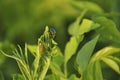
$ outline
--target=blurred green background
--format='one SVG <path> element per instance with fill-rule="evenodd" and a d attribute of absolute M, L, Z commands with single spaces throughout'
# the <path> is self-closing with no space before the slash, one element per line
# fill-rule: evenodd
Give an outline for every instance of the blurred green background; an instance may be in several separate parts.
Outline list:
<path fill-rule="evenodd" d="M 13 45 L 21 44 L 19 45 L 24 46 L 25 42 L 29 44 L 37 44 L 37 40 L 42 33 L 43 33 L 45 26 L 47 26 L 54 27 L 56 30 L 56 41 L 58 42 L 58 46 L 60 47 L 63 52 L 65 44 L 69 39 L 69 35 L 67 30 L 69 25 L 79 16 L 84 9 L 88 9 L 88 11 L 86 15 L 84 16 L 87 18 L 91 18 L 96 15 L 104 15 L 111 19 L 115 21 L 116 24 L 118 29 L 120 30 L 120 23 L 119 25 L 120 19 L 118 11 L 119 12 L 120 12 L 119 3 L 120 5 L 120 0 L 0 0 L 0 49 L 7 50 L 5 51 L 10 51 L 12 46 L 13 47 L 15 46 Z M 17 66 L 15 61 L 11 59 L 4 57 L 1 53 L 0 56 L 0 80 L 1 80 L 4 76 L 5 80 L 12 80 L 12 74 L 14 74 L 18 72 L 19 70 Z"/>

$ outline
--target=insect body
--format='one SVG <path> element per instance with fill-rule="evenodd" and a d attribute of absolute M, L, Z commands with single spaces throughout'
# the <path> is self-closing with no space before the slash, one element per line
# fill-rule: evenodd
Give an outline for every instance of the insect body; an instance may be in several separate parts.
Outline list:
<path fill-rule="evenodd" d="M 54 28 L 50 28 L 49 31 L 51 39 L 52 38 L 54 38 L 56 33 L 56 32 Z"/>

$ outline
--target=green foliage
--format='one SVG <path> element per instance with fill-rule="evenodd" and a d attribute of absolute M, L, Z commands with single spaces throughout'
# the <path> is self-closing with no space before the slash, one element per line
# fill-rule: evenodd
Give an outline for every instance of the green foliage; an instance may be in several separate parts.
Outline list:
<path fill-rule="evenodd" d="M 102 16 L 94 18 L 94 21 L 101 25 L 102 26 L 96 29 L 96 33 L 101 35 L 100 39 L 101 41 L 106 43 L 109 42 L 109 44 L 119 44 L 120 42 L 120 33 L 116 27 L 115 23 L 111 20 L 106 18 L 107 17 L 102 17 L 104 16 L 100 17 Z"/>
<path fill-rule="evenodd" d="M 120 69 L 118 68 L 120 68 L 119 64 L 115 63 L 117 62 L 107 57 L 112 56 L 112 54 L 115 54 L 116 52 L 120 52 L 120 48 L 111 47 L 107 47 L 105 48 L 104 48 L 96 53 L 93 57 L 92 55 L 91 61 L 90 59 L 89 63 L 86 68 L 84 72 L 83 73 L 83 80 L 89 80 L 87 79 L 91 80 L 95 80 L 100 79 L 98 80 L 103 80 L 104 78 L 102 74 L 101 66 L 100 62 L 103 61 L 104 62 L 110 67 L 114 70 L 119 74 L 120 74 L 119 71 L 120 73 Z M 120 59 L 116 58 L 119 60 L 120 60 Z"/>
<path fill-rule="evenodd" d="M 17 74 L 13 76 L 13 80 L 24 80 L 22 79 L 29 80 L 45 80 L 43 79 L 48 80 L 52 79 L 55 80 L 103 80 L 104 78 L 102 72 L 102 66 L 101 62 L 103 62 L 109 66 L 112 69 L 119 74 L 120 74 L 120 61 L 119 56 L 112 55 L 120 52 L 120 48 L 119 48 L 112 46 L 108 46 L 100 50 L 94 54 L 95 47 L 97 43 L 98 40 L 99 42 L 99 37 L 103 37 L 104 35 L 100 32 L 97 33 L 96 36 L 93 35 L 94 38 L 83 45 L 81 49 L 80 50 L 78 46 L 84 40 L 85 34 L 86 33 L 87 33 L 94 30 L 95 31 L 101 30 L 102 27 L 106 27 L 105 26 L 99 23 L 99 18 L 98 16 L 98 24 L 96 18 L 95 20 L 97 22 L 95 22 L 91 20 L 85 19 L 84 18 L 81 24 L 78 24 L 83 15 L 78 17 L 76 21 L 72 23 L 69 28 L 69 33 L 71 33 L 70 41 L 66 44 L 64 56 L 62 53 L 58 47 L 57 48 L 57 43 L 52 39 L 55 38 L 51 35 L 54 35 L 55 36 L 54 32 L 50 31 L 50 30 L 47 26 L 44 33 L 38 40 L 38 45 L 29 45 L 25 44 L 25 49 L 24 54 L 20 46 L 18 46 L 19 50 L 19 51 L 15 49 L 11 55 L 9 54 L 7 54 L 2 51 L 0 52 L 2 53 L 6 56 L 12 58 L 16 60 L 22 75 L 18 74 Z M 77 53 L 76 57 L 75 58 L 75 64 L 74 66 L 76 70 L 77 70 L 79 75 L 82 75 L 79 77 L 74 74 L 75 73 L 68 74 L 68 63 L 75 53 Z M 31 52 L 34 57 L 34 59 L 32 62 L 32 66 L 29 61 L 28 51 L 27 48 Z M 50 67 L 51 73 L 46 74 L 48 73 L 47 72 Z M 116 32 L 117 29 L 111 25 L 113 29 Z M 104 18 L 103 17 L 100 21 L 105 19 L 106 21 L 108 20 Z M 62 70 L 62 65 L 64 65 L 63 67 L 64 73 Z M 117 34 L 118 33 L 114 34 L 117 35 Z M 75 32 L 76 30 L 76 34 Z M 78 53 L 77 51 L 78 49 Z"/>
<path fill-rule="evenodd" d="M 81 75 L 87 66 L 89 62 L 90 58 L 92 54 L 96 44 L 99 36 L 96 37 L 96 38 L 85 44 L 82 48 L 81 50 L 80 48 L 80 52 L 79 50 L 76 58 L 76 63 L 78 64 L 79 68 L 78 70 L 81 72 L 79 72 Z"/>
<path fill-rule="evenodd" d="M 48 69 L 50 64 L 51 58 L 51 57 L 53 54 L 52 48 L 54 50 L 55 50 L 54 48 L 56 45 L 55 40 L 53 44 L 53 38 L 51 38 L 51 33 L 50 35 L 49 29 L 47 26 L 44 33 L 40 38 L 39 37 L 37 49 L 35 48 L 33 48 L 37 51 L 35 53 L 37 54 L 33 54 L 35 57 L 35 59 L 34 59 L 32 67 L 30 65 L 28 61 L 29 57 L 28 59 L 27 44 L 25 46 L 25 50 L 24 54 L 20 46 L 18 46 L 19 50 L 19 51 L 15 49 L 13 52 L 13 54 L 9 55 L 11 54 L 7 54 L 2 51 L 0 52 L 2 53 L 6 56 L 12 58 L 16 60 L 20 70 L 22 74 L 22 76 L 18 75 L 14 75 L 13 78 L 13 80 L 18 80 L 20 77 L 20 80 L 22 79 L 27 80 L 43 80 Z M 30 48 L 32 47 L 34 46 L 32 46 L 29 48 L 32 53 L 34 50 Z"/>
<path fill-rule="evenodd" d="M 119 10 L 119 6 L 120 0 L 33 0 L 28 1 L 24 0 L 0 0 L 0 54 L 0 69 L 0 80 L 10 80 L 9 75 L 13 74 L 13 80 L 119 80 L 120 78 L 120 39 L 119 24 L 120 20 L 119 17 L 120 15 Z M 15 59 L 18 65 L 20 72 L 16 71 L 18 70 L 13 71 L 17 67 L 13 63 L 11 59 L 4 57 L 6 56 Z M 46 24 L 50 26 L 55 26 L 56 31 L 52 28 L 45 27 L 45 32 L 41 35 L 43 31 L 44 27 Z M 14 50 L 10 47 L 15 48 L 16 43 L 22 46 L 18 46 L 18 50 L 16 49 Z M 39 43 L 36 45 L 30 45 L 36 43 L 37 38 Z M 22 49 L 25 42 L 30 44 L 25 44 L 25 48 Z M 56 38 L 57 43 L 52 39 Z M 9 63 L 13 66 L 8 66 Z M 77 19 L 74 21 L 75 17 Z M 11 50 L 13 51 L 11 55 Z M 10 69 L 11 71 L 6 71 Z M 39 34 L 40 38 L 38 39 Z M 68 29 L 68 34 L 67 32 Z"/>
<path fill-rule="evenodd" d="M 74 36 L 81 35 L 85 33 L 90 31 L 91 30 L 96 28 L 100 26 L 100 25 L 96 23 L 91 20 L 87 19 L 83 19 L 82 22 L 81 21 L 81 20 L 83 17 L 87 12 L 86 8 L 81 14 L 76 20 L 76 21 L 69 26 L 69 31 L 68 29 L 69 34 L 73 35 Z M 81 24 L 79 23 L 81 22 Z M 86 26 L 86 27 L 85 28 L 85 26 Z"/>
<path fill-rule="evenodd" d="M 79 36 L 81 37 L 77 36 L 79 37 L 72 36 L 74 37 L 71 37 L 69 42 L 67 43 L 65 51 L 65 62 L 69 62 L 68 61 L 71 57 L 74 53 L 75 54 L 76 51 L 79 44 L 83 39 L 83 36 Z"/>
<path fill-rule="evenodd" d="M 99 60 L 102 60 L 104 62 L 114 70 L 119 74 L 120 74 L 120 70 L 119 63 L 116 63 L 118 62 L 113 59 L 108 57 L 113 57 L 117 60 L 119 61 L 120 59 L 116 57 L 112 56 L 112 54 L 119 52 L 120 52 L 120 48 L 117 48 L 109 46 L 107 47 L 106 47 L 99 51 L 95 54 L 91 61 L 92 62 Z"/>

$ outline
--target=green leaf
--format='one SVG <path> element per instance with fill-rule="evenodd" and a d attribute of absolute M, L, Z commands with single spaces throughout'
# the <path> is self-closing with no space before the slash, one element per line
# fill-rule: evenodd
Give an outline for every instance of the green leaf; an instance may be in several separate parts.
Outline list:
<path fill-rule="evenodd" d="M 106 57 L 102 57 L 102 61 L 104 62 L 110 67 L 114 70 L 119 74 L 120 74 L 120 66 L 113 60 Z"/>
<path fill-rule="evenodd" d="M 96 63 L 91 63 L 87 65 L 85 70 L 84 71 L 81 76 L 82 78 L 82 80 L 94 80 L 94 64 Z"/>
<path fill-rule="evenodd" d="M 0 51 L 1 53 L 6 56 L 10 58 L 12 58 L 16 60 L 21 60 L 15 55 L 13 55 L 7 54 L 1 50 Z"/>
<path fill-rule="evenodd" d="M 32 76 L 31 76 L 29 68 L 27 64 L 26 64 L 21 60 L 16 60 L 20 70 L 24 78 L 25 79 L 32 80 Z"/>
<path fill-rule="evenodd" d="M 27 47 L 31 53 L 35 56 L 37 55 L 37 46 L 35 45 L 27 45 Z"/>
<path fill-rule="evenodd" d="M 6 56 L 12 58 L 16 60 L 20 70 L 22 72 L 24 79 L 28 79 L 31 80 L 32 78 L 30 72 L 28 63 L 27 65 L 26 62 L 23 57 L 24 56 L 20 47 L 19 46 L 20 52 L 20 53 L 16 50 L 12 53 L 14 53 L 14 55 L 7 54 L 2 51 L 0 52 L 2 53 Z M 17 55 L 20 54 L 21 54 L 22 55 Z"/>
<path fill-rule="evenodd" d="M 106 47 L 102 49 L 95 53 L 96 54 L 92 57 L 91 62 L 93 62 L 97 60 L 99 60 L 103 57 L 108 56 L 117 52 L 120 52 L 120 48 L 112 47 L 113 46 L 109 46 L 107 47 Z"/>
<path fill-rule="evenodd" d="M 99 24 L 95 23 L 92 21 L 87 19 L 83 19 L 83 21 L 80 26 L 78 30 L 79 30 L 79 35 L 81 35 L 85 33 L 90 31 L 91 30 L 96 28 L 100 26 Z"/>
<path fill-rule="evenodd" d="M 29 65 L 28 59 L 28 55 L 27 44 L 25 44 L 25 49 L 24 53 L 26 53 L 24 55 L 26 63 L 27 64 Z"/>
<path fill-rule="evenodd" d="M 94 70 L 93 68 L 94 72 L 94 80 L 103 80 L 102 72 L 101 68 L 100 61 L 96 61 L 94 65 Z"/>
<path fill-rule="evenodd" d="M 37 75 L 37 71 L 40 66 L 39 67 L 40 60 L 40 56 L 36 56 L 32 64 L 33 77 L 35 77 Z"/>
<path fill-rule="evenodd" d="M 102 26 L 96 29 L 96 33 L 102 35 L 100 37 L 100 41 L 104 43 L 114 44 L 119 45 L 120 43 L 120 33 L 118 29 L 117 29 L 115 24 L 112 20 L 105 18 L 107 17 L 100 17 L 102 16 L 93 18 L 94 21 L 101 25 Z"/>
<path fill-rule="evenodd" d="M 114 60 L 120 67 L 120 58 L 112 56 L 107 56 L 108 58 Z"/>
<path fill-rule="evenodd" d="M 80 42 L 83 40 L 83 36 L 74 36 L 70 38 L 70 40 L 67 44 L 65 48 L 65 62 L 67 62 L 72 56 L 73 55 L 74 55 Z"/>
<path fill-rule="evenodd" d="M 56 53 L 53 57 L 52 55 L 52 62 L 58 64 L 60 67 L 62 65 L 64 61 L 64 57 L 62 53 L 58 47 L 57 48 L 57 55 Z"/>
<path fill-rule="evenodd" d="M 83 49 L 80 49 L 78 53 L 76 58 L 76 62 L 79 66 L 81 72 L 79 73 L 82 73 L 85 69 L 88 64 L 89 61 L 94 49 L 99 37 L 98 35 L 97 37 L 96 37 L 87 43 L 81 48 Z"/>
<path fill-rule="evenodd" d="M 74 35 L 78 35 L 79 31 L 78 33 L 79 26 L 80 28 L 80 23 L 83 17 L 87 11 L 88 10 L 84 10 L 78 18 L 77 16 L 77 19 L 71 24 L 70 25 L 68 29 L 69 34 Z"/>
<path fill-rule="evenodd" d="M 100 61 L 96 61 L 96 62 L 89 63 L 86 68 L 81 77 L 84 79 L 82 80 L 103 80 L 102 72 L 101 68 Z"/>
<path fill-rule="evenodd" d="M 78 35 L 83 35 L 83 34 L 88 32 L 99 27 L 100 25 L 97 23 L 95 23 L 91 20 L 87 19 L 83 19 L 82 23 L 79 25 L 80 21 L 78 24 L 78 20 L 77 18 L 76 22 L 75 22 L 69 26 L 69 32 L 70 34 L 75 36 Z M 79 18 L 79 17 L 78 16 L 78 18 Z"/>
<path fill-rule="evenodd" d="M 52 69 L 52 74 L 53 74 L 59 77 L 65 77 L 63 72 L 61 70 L 60 66 L 55 63 L 51 63 L 50 65 L 51 71 Z"/>

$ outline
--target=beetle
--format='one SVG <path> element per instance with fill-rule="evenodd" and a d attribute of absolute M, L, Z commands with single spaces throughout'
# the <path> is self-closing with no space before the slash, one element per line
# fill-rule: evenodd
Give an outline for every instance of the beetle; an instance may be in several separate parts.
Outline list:
<path fill-rule="evenodd" d="M 56 32 L 54 28 L 50 28 L 49 31 L 51 39 L 52 38 L 54 38 L 56 33 Z"/>

